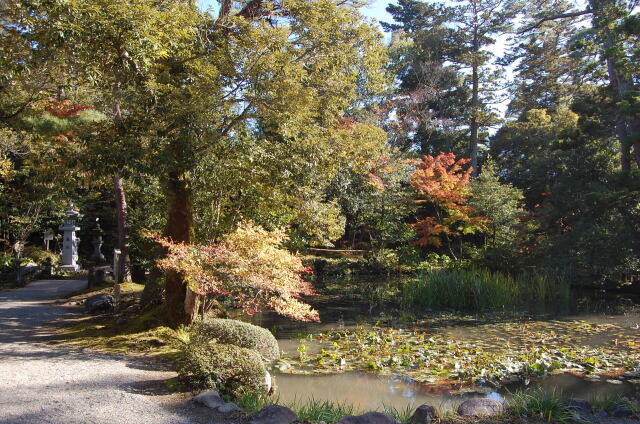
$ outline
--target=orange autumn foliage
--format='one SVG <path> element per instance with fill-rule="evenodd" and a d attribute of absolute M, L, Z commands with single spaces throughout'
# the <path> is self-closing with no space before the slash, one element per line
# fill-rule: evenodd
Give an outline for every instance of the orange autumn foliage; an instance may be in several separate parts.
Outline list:
<path fill-rule="evenodd" d="M 421 204 L 428 203 L 432 205 L 436 216 L 428 216 L 411 225 L 420 236 L 416 243 L 420 245 L 432 245 L 439 248 L 442 244 L 442 239 L 463 234 L 469 234 L 482 229 L 488 221 L 484 217 L 473 216 L 475 210 L 470 206 L 466 204 L 471 193 L 469 185 L 472 168 L 462 169 L 471 159 L 456 159 L 453 153 L 441 153 L 436 156 L 427 155 L 414 164 L 418 167 L 410 177 L 410 183 L 423 196 L 415 202 Z"/>
<path fill-rule="evenodd" d="M 73 103 L 71 100 L 62 100 L 62 101 L 51 99 L 48 104 L 45 108 L 46 111 L 59 118 L 67 119 L 68 118 L 79 118 L 82 111 L 92 109 L 92 106 L 84 106 Z"/>
<path fill-rule="evenodd" d="M 151 236 L 168 250 L 167 256 L 157 261 L 159 268 L 178 272 L 183 275 L 189 289 L 201 296 L 225 296 L 250 315 L 254 314 L 265 307 L 290 318 L 302 321 L 319 321 L 319 314 L 307 304 L 299 300 L 301 295 L 314 295 L 311 284 L 301 277 L 312 270 L 303 266 L 300 258 L 280 246 L 286 239 L 285 231 L 281 229 L 268 231 L 250 222 L 240 224 L 235 232 L 228 234 L 221 243 L 206 245 L 189 245 L 175 242 L 155 236 Z"/>

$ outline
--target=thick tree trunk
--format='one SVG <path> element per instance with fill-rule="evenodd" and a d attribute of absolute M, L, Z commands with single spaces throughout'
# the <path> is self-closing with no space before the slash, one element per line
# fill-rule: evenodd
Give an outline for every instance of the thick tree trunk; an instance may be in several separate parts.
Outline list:
<path fill-rule="evenodd" d="M 472 176 L 478 176 L 478 143 L 479 121 L 478 113 L 479 103 L 479 68 L 477 56 L 479 50 L 477 36 L 477 32 L 474 31 L 474 38 L 473 43 L 474 55 L 472 65 L 472 92 L 471 113 L 472 113 L 470 125 L 470 149 L 472 172 Z"/>
<path fill-rule="evenodd" d="M 183 174 L 176 172 L 171 172 L 165 182 L 164 188 L 167 204 L 167 221 L 164 235 L 177 243 L 192 243 L 193 237 L 192 194 Z M 180 273 L 170 271 L 165 273 L 165 299 L 170 320 L 176 323 L 190 322 L 195 316 L 197 303 L 195 294 L 188 289 L 185 283 L 184 278 Z"/>
<path fill-rule="evenodd" d="M 117 284 L 121 284 L 123 282 L 131 281 L 129 247 L 129 236 L 127 214 L 127 207 L 125 193 L 123 185 L 123 179 L 118 175 L 114 175 L 113 179 L 115 192 L 118 228 L 118 247 L 121 253 L 120 256 L 118 278 Z"/>
<path fill-rule="evenodd" d="M 610 84 L 614 91 L 614 99 L 617 103 L 622 102 L 629 91 L 634 89 L 633 84 L 616 65 L 616 59 L 608 53 L 615 49 L 615 40 L 613 35 L 609 29 L 605 29 L 605 35 L 603 48 L 607 69 Z M 616 134 L 620 142 L 621 156 L 621 168 L 624 170 L 630 170 L 631 166 L 631 157 L 630 153 L 631 147 L 630 139 L 635 140 L 640 134 L 640 121 L 631 117 L 625 117 L 623 112 L 618 105 L 617 110 Z M 640 168 L 640 142 L 633 142 L 636 163 Z"/>

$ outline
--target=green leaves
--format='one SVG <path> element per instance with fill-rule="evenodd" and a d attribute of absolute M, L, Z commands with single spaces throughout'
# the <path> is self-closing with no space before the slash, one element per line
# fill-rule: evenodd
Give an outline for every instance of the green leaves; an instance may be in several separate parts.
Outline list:
<path fill-rule="evenodd" d="M 481 381 L 497 386 L 513 381 L 560 372 L 595 374 L 622 369 L 633 369 L 637 349 L 638 335 L 631 330 L 608 324 L 591 324 L 581 321 L 536 321 L 529 323 L 508 322 L 493 324 L 481 324 L 448 334 L 446 329 L 451 327 L 435 328 L 428 331 L 420 328 L 412 330 L 378 327 L 329 332 L 317 335 L 314 340 L 322 348 L 319 354 L 306 356 L 303 364 L 292 358 L 287 359 L 295 367 L 282 370 L 287 373 L 302 373 L 311 374 L 357 370 L 405 376 L 426 384 L 442 385 L 453 380 L 465 384 L 472 384 Z M 596 335 L 603 338 L 602 344 L 595 346 L 585 343 Z M 307 364 L 314 364 L 313 368 L 308 368 Z"/>

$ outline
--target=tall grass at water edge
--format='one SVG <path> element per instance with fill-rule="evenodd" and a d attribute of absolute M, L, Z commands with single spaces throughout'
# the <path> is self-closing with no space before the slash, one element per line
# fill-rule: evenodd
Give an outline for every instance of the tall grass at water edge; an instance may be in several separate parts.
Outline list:
<path fill-rule="evenodd" d="M 569 299 L 570 287 L 568 280 L 560 274 L 553 274 L 549 272 L 525 272 L 515 276 L 500 272 L 492 272 L 486 269 L 470 268 L 436 270 L 423 274 L 403 286 L 400 297 L 402 306 L 406 308 L 437 308 L 476 311 L 487 311 L 508 310 L 523 306 L 564 301 Z"/>

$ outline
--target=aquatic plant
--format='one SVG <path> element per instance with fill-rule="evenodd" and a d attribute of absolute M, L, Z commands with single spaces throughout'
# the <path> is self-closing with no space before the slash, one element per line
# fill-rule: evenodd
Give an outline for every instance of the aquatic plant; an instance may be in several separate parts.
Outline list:
<path fill-rule="evenodd" d="M 421 275 L 405 284 L 402 288 L 400 296 L 400 303 L 405 308 L 423 309 L 428 308 L 446 308 L 458 310 L 483 311 L 514 310 L 518 307 L 534 305 L 543 302 L 555 302 L 568 300 L 570 287 L 567 281 L 560 276 L 547 273 L 527 272 L 514 276 L 504 273 L 475 268 L 454 268 L 435 270 Z"/>
<path fill-rule="evenodd" d="M 383 412 L 394 418 L 397 422 L 402 423 L 407 423 L 415 411 L 415 407 L 411 404 L 407 404 L 404 408 L 398 408 L 394 406 L 388 405 L 383 405 Z"/>
<path fill-rule="evenodd" d="M 241 395 L 235 399 L 236 403 L 248 414 L 253 414 L 257 412 L 267 405 L 275 404 L 279 404 L 279 398 L 271 396 L 263 392 L 257 391 L 252 392 L 246 392 Z"/>
<path fill-rule="evenodd" d="M 328 332 L 316 336 L 315 342 L 319 344 L 320 353 L 308 354 L 302 363 L 295 355 L 285 358 L 287 366 L 282 368 L 288 373 L 307 374 L 364 371 L 403 376 L 425 384 L 486 384 L 501 386 L 510 381 L 519 381 L 559 372 L 569 372 L 585 375 L 624 370 L 634 370 L 640 344 L 640 333 L 611 324 L 592 324 L 582 321 L 534 321 L 530 322 L 508 322 L 479 325 L 463 339 L 438 331 L 431 331 L 425 328 L 401 329 L 377 327 Z M 589 345 L 594 336 L 602 337 L 602 345 Z"/>
<path fill-rule="evenodd" d="M 295 411 L 301 421 L 306 422 L 318 422 L 322 421 L 326 423 L 335 423 L 345 416 L 359 414 L 359 412 L 355 410 L 354 406 L 346 403 L 335 402 L 327 400 L 320 401 L 312 398 L 303 403 L 294 400 L 291 404 L 286 406 Z"/>
<path fill-rule="evenodd" d="M 561 393 L 556 393 L 556 391 L 547 391 L 540 389 L 526 391 L 520 391 L 513 393 L 507 407 L 508 411 L 516 415 L 540 419 L 548 422 L 563 423 L 570 422 L 574 417 L 574 413 L 563 398 Z"/>

